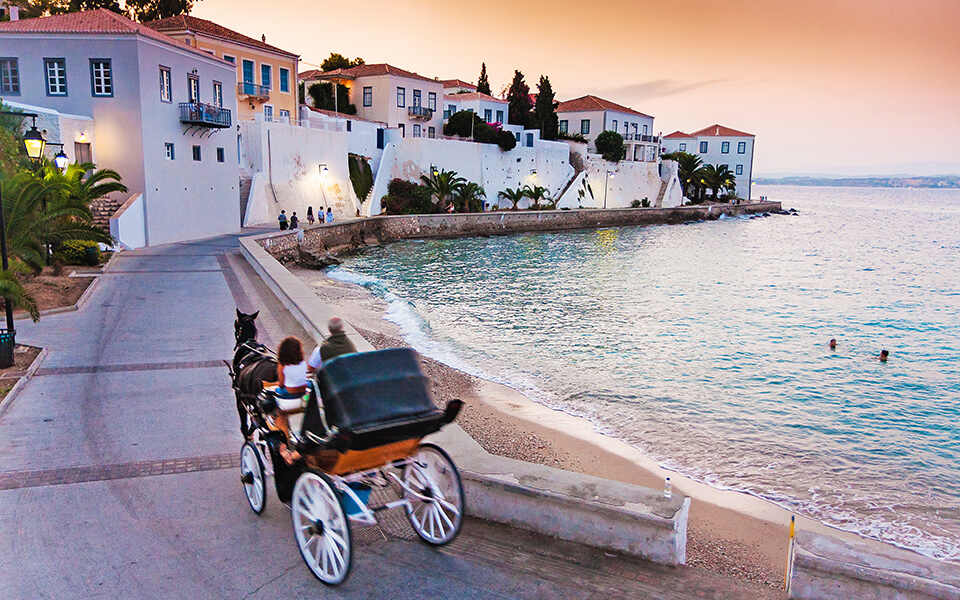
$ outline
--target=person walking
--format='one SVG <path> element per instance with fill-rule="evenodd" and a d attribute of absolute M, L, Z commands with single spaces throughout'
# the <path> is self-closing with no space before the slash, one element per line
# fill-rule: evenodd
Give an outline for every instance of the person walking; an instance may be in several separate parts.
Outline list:
<path fill-rule="evenodd" d="M 321 206 L 318 211 L 317 216 L 319 223 L 325 223 L 325 215 L 324 208 L 325 207 Z"/>
<path fill-rule="evenodd" d="M 280 230 L 287 230 L 288 226 L 288 222 L 285 210 L 281 210 L 279 217 L 278 215 L 279 226 Z"/>
<path fill-rule="evenodd" d="M 308 206 L 307 213 L 307 220 L 309 225 L 315 224 L 314 223 L 315 219 L 313 211 L 312 206 Z"/>
<path fill-rule="evenodd" d="M 334 217 L 331 206 L 330 208 L 329 206 L 327 209 L 325 220 L 326 223 L 333 223 L 334 221 Z"/>
<path fill-rule="evenodd" d="M 299 224 L 299 220 L 297 216 L 296 211 L 294 211 L 290 219 L 290 229 L 297 229 Z"/>

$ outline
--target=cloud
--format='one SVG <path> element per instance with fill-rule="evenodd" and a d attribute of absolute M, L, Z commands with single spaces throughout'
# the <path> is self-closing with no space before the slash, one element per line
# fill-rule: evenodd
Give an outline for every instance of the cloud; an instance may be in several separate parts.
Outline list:
<path fill-rule="evenodd" d="M 670 79 L 659 79 L 606 89 L 604 94 L 628 96 L 632 99 L 647 99 L 678 94 L 713 85 L 725 82 L 725 79 L 715 79 L 688 83 Z"/>

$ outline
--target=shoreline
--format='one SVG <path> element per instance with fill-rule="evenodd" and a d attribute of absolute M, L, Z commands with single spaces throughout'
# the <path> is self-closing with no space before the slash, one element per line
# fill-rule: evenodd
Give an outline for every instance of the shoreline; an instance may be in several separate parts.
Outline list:
<path fill-rule="evenodd" d="M 773 502 L 745 492 L 720 489 L 659 465 L 657 461 L 621 440 L 601 433 L 587 420 L 540 404 L 513 388 L 472 375 L 423 355 L 424 368 L 433 383 L 435 399 L 442 402 L 458 396 L 467 403 L 457 423 L 490 453 L 662 490 L 665 477 L 670 477 L 675 492 L 691 497 L 687 557 L 689 566 L 736 578 L 750 584 L 783 590 L 791 515 L 796 514 L 797 528 L 875 544 L 878 549 L 893 546 L 851 533 L 790 511 Z M 362 286 L 331 279 L 323 272 L 291 266 L 293 274 L 306 281 L 313 291 L 332 305 L 375 347 L 408 346 L 398 326 L 384 319 L 387 304 Z"/>

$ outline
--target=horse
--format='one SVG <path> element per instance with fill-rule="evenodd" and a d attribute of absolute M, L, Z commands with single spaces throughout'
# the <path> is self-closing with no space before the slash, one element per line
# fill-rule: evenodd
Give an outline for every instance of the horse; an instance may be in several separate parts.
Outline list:
<path fill-rule="evenodd" d="M 263 388 L 263 382 L 275 380 L 277 372 L 277 362 L 275 354 L 267 347 L 257 341 L 257 329 L 255 321 L 260 311 L 246 314 L 237 309 L 235 324 L 235 352 L 232 363 L 228 365 L 235 393 L 241 431 L 245 439 L 248 439 L 254 428 L 253 420 L 260 418 L 260 412 L 257 406 L 257 398 Z"/>

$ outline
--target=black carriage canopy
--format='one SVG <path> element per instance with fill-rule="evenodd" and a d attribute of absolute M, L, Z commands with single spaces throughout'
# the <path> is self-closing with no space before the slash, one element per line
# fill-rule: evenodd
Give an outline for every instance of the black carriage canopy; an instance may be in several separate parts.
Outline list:
<path fill-rule="evenodd" d="M 437 431 L 444 425 L 454 420 L 462 405 L 460 400 L 452 400 L 444 410 L 439 409 L 430 397 L 427 378 L 421 371 L 416 352 L 408 348 L 396 348 L 338 356 L 325 363 L 316 376 L 323 404 L 326 424 L 339 430 L 335 446 L 339 449 L 361 450 L 402 440 L 421 437 Z M 303 432 L 321 438 L 327 436 L 315 397 L 311 396 L 304 415 Z"/>

